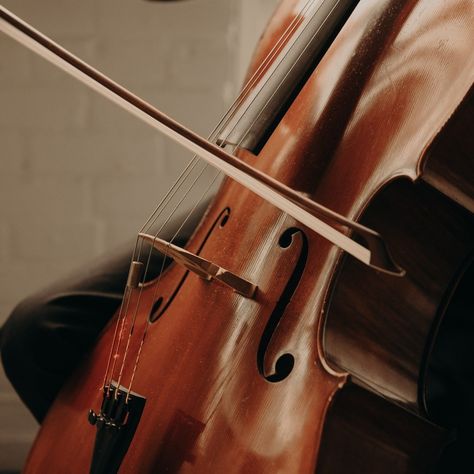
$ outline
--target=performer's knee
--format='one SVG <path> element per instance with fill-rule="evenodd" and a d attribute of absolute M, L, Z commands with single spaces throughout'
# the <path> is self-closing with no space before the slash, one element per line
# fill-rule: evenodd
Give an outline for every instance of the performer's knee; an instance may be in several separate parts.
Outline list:
<path fill-rule="evenodd" d="M 6 321 L 2 329 L 0 345 L 1 345 L 1 354 L 6 373 L 9 376 L 16 366 L 25 362 L 25 357 L 32 355 L 37 345 L 37 340 L 40 336 L 40 333 L 38 313 L 39 305 L 35 298 L 32 297 L 24 300 L 16 306 Z"/>
<path fill-rule="evenodd" d="M 37 297 L 29 297 L 16 306 L 2 328 L 0 339 L 1 356 L 5 372 L 12 385 L 38 421 L 43 419 L 49 406 L 54 398 L 57 388 L 46 370 L 50 347 L 47 327 L 43 318 L 47 304 Z"/>

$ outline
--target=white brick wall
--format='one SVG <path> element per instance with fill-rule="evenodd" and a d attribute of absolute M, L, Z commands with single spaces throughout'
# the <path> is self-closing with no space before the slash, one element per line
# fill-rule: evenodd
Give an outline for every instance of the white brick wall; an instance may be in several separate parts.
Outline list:
<path fill-rule="evenodd" d="M 71 269 L 131 237 L 151 211 L 152 206 L 175 178 L 190 156 L 142 124 L 11 40 L 0 35 L 0 324 L 21 298 L 68 273 Z M 200 0 L 163 4 L 134 0 L 22 0 L 3 0 L 4 5 L 83 59 L 203 135 L 207 135 L 236 93 L 254 42 L 276 0 Z M 20 467 L 37 426 L 13 393 L 4 376 L 0 373 L 0 471 Z"/>

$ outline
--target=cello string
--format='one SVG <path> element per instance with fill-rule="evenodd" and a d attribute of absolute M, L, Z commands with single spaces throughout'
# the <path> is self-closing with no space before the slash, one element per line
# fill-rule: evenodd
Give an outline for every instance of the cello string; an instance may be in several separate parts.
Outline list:
<path fill-rule="evenodd" d="M 113 357 L 114 361 L 113 366 L 112 364 L 111 378 L 113 378 L 113 374 L 115 371 L 116 361 L 118 361 L 120 344 L 122 340 L 124 325 L 125 321 L 122 321 L 121 329 L 118 335 L 118 342 L 113 345 L 111 355 L 116 345 L 116 351 Z M 129 305 L 129 301 L 125 304 L 125 315 L 129 314 L 128 313 Z M 111 384 L 107 382 L 108 374 L 107 370 L 105 377 L 105 381 L 106 379 L 105 385 L 111 386 Z M 144 278 L 141 285 L 140 290 L 139 296 L 140 296 L 143 288 L 143 284 L 146 278 Z M 195 181 L 202 175 L 204 169 L 202 169 Z M 197 165 L 198 161 L 193 164 L 193 169 Z M 138 300 L 135 312 L 138 308 L 139 302 Z M 136 243 L 135 246 L 135 255 L 136 253 L 137 243 Z M 147 262 L 147 266 L 148 268 L 150 255 Z M 133 291 L 129 291 L 129 298 L 130 300 L 131 292 Z M 187 193 L 186 193 L 182 200 L 186 197 Z M 133 329 L 133 324 L 131 327 L 131 332 Z M 179 203 L 175 208 L 179 207 Z M 138 243 L 139 238 L 137 237 L 137 241 Z M 170 216 L 168 220 L 172 217 Z M 170 202 L 168 199 L 168 203 Z"/>
<path fill-rule="evenodd" d="M 112 345 L 108 358 L 104 378 L 103 389 L 107 384 L 107 380 L 110 366 L 113 374 L 115 367 L 116 361 L 119 354 L 115 353 L 114 361 L 111 367 L 111 363 L 114 351 L 118 351 L 125 321 L 122 317 L 128 312 L 129 302 L 131 294 L 131 289 L 126 286 L 118 314 L 113 336 Z M 189 175 L 198 162 L 196 161 L 191 165 L 192 162 L 190 161 L 178 178 L 157 207 L 157 209 L 161 206 L 166 206 L 169 201 Z M 139 259 L 141 248 L 138 251 L 138 257 L 137 255 L 138 237 L 137 237 L 132 256 L 132 261 Z M 153 214 L 149 218 L 147 222 L 152 218 Z M 120 332 L 117 331 L 120 326 L 121 328 Z"/>
<path fill-rule="evenodd" d="M 125 366 L 129 348 L 132 337 L 134 331 L 142 294 L 144 286 L 142 285 L 139 289 L 138 301 L 134 309 L 129 332 L 129 336 L 126 343 L 125 350 L 123 357 L 123 360 L 121 365 L 117 382 L 116 397 L 118 393 L 118 388 L 120 384 Z M 180 205 L 184 200 L 191 190 L 192 185 L 184 194 L 176 205 L 171 214 L 168 218 L 168 220 L 172 218 L 173 213 Z M 193 183 L 194 185 L 202 175 L 206 167 L 205 165 L 201 170 L 201 171 L 195 179 Z M 151 258 L 153 252 L 149 252 L 148 258 L 147 265 L 149 265 Z"/>
<path fill-rule="evenodd" d="M 126 344 L 122 363 L 120 369 L 116 391 L 116 396 L 120 382 L 128 352 L 128 350 L 133 333 L 143 290 L 143 284 L 146 280 L 146 271 L 142 279 L 142 283 L 140 286 L 137 301 L 134 310 L 130 311 L 133 315 L 131 318 L 131 324 Z M 187 196 L 194 186 L 191 186 L 183 195 L 166 220 L 161 226 L 158 232 L 168 223 L 174 213 Z M 124 325 L 122 325 L 122 329 L 118 335 L 119 340 L 117 344 L 117 351 L 114 357 L 114 364 L 112 367 L 111 377 L 112 379 L 115 372 L 115 362 L 119 356 L 119 351 L 121 340 L 122 342 Z M 150 248 L 146 262 L 146 269 L 148 270 L 151 261 L 152 253 L 152 248 Z M 194 180 L 194 184 L 203 173 L 207 165 L 201 169 L 201 170 L 197 177 Z M 126 314 L 128 314 L 128 304 L 126 310 Z M 199 161 L 198 161 L 193 165 L 195 166 Z M 108 384 L 110 388 L 112 384 Z"/>
<path fill-rule="evenodd" d="M 129 386 L 127 393 L 126 401 L 128 401 L 137 369 L 139 364 L 140 358 L 148 330 L 152 323 L 149 318 L 145 323 L 145 324 L 140 343 L 135 360 L 130 379 Z M 191 210 L 176 231 L 169 243 L 172 243 L 188 220 L 199 205 L 204 199 L 212 188 L 217 179 L 221 174 L 221 172 L 217 171 L 212 179 Z M 156 297 L 158 292 L 158 289 L 165 266 L 167 255 L 165 252 L 162 260 L 160 272 L 155 282 L 152 301 L 156 301 Z"/>
<path fill-rule="evenodd" d="M 237 98 L 233 103 L 230 108 L 224 115 L 214 129 L 209 138 L 210 141 L 214 141 L 222 130 L 225 128 L 231 118 L 233 113 L 243 102 L 250 89 L 260 80 L 263 75 L 266 66 L 274 57 L 279 51 L 279 47 L 287 37 L 289 37 L 293 32 L 299 19 L 308 8 L 308 4 L 313 3 L 318 0 L 309 0 L 303 9 L 303 10 L 299 12 L 288 26 L 285 31 L 253 74 L 244 87 Z M 151 219 L 151 217 L 145 224 L 140 233 L 143 229 Z M 154 221 L 150 223 L 149 228 L 153 226 Z M 198 159 L 195 154 L 194 158 Z"/>
<path fill-rule="evenodd" d="M 149 219 L 150 223 L 147 225 L 142 226 L 139 232 L 143 232 L 145 229 L 149 229 L 154 226 L 156 222 L 162 214 L 166 208 L 177 194 L 180 188 L 182 188 L 191 174 L 193 172 L 200 161 L 193 158 L 188 164 L 185 174 L 181 173 L 179 180 L 181 180 L 179 184 L 175 188 L 172 192 L 168 191 L 166 198 L 162 200 L 162 202 L 155 210 L 153 214 Z M 134 253 L 134 259 L 139 261 L 141 257 L 142 245 L 143 241 L 137 235 L 137 239 L 136 244 L 140 242 L 138 253 Z M 135 247 L 135 250 L 137 248 L 137 244 Z M 151 217 L 154 215 L 153 219 Z"/>
<path fill-rule="evenodd" d="M 266 66 L 276 55 L 279 51 L 279 47 L 289 36 L 293 34 L 300 19 L 314 1 L 309 0 L 288 26 L 285 31 L 248 81 L 228 112 L 222 118 L 211 135 L 217 135 L 217 131 L 224 128 L 230 119 L 235 110 L 240 106 L 247 94 L 256 83 L 260 80 Z M 197 157 L 194 157 L 189 163 L 181 175 L 145 223 L 141 231 L 147 227 L 151 228 L 169 203 L 172 197 L 184 183 L 186 178 L 194 168 L 196 164 Z M 104 379 L 104 388 L 107 383 L 110 361 L 115 348 L 116 334 L 124 306 L 123 300 L 117 321 L 116 330 L 114 334 L 112 347 L 109 358 Z M 119 355 L 119 349 L 121 337 L 119 335 L 119 341 L 117 345 L 117 352 L 112 369 L 111 380 L 112 380 L 116 361 Z M 127 301 L 125 313 L 128 314 L 128 304 L 130 300 L 130 292 L 126 291 L 124 297 Z M 189 172 L 181 182 L 179 181 L 188 168 Z M 217 173 L 212 182 L 213 184 L 217 177 L 221 173 Z M 137 241 L 134 251 L 135 256 L 137 252 Z M 122 317 L 122 332 L 125 320 Z M 138 253 L 141 254 L 141 244 Z M 147 261 L 147 268 L 149 263 L 149 258 Z M 196 206 L 190 211 L 193 212 Z M 162 210 L 158 212 L 161 206 Z M 187 215 L 185 222 L 189 217 Z M 138 300 L 137 307 L 140 304 Z M 160 228 L 156 235 L 160 232 Z"/>
<path fill-rule="evenodd" d="M 132 336 L 135 323 L 136 315 L 141 297 L 141 290 L 139 295 L 138 302 L 137 302 L 132 326 L 130 330 L 126 348 L 119 377 L 120 382 L 123 371 L 123 368 L 126 362 L 126 358 L 128 353 L 129 342 Z M 263 71 L 266 65 L 276 54 L 279 48 L 278 47 L 282 42 L 285 35 L 282 35 L 278 43 L 273 48 L 271 52 L 267 57 L 267 61 L 263 61 L 259 68 L 260 71 Z M 291 31 L 292 28 L 295 29 L 300 17 L 302 16 L 302 12 L 307 11 L 311 5 L 316 2 L 310 0 L 305 6 L 294 19 L 290 25 L 288 26 L 287 31 Z M 148 324 L 145 324 L 144 334 L 142 337 L 142 342 L 141 342 L 136 361 L 138 362 L 140 353 L 143 346 L 143 342 L 146 335 Z M 193 211 L 197 206 L 197 204 L 191 211 L 185 220 L 186 221 L 190 216 Z M 158 290 L 158 281 L 155 286 L 155 297 Z M 150 260 L 150 258 L 148 258 L 147 265 L 147 270 Z M 244 93 L 238 97 L 242 97 L 241 102 L 244 97 Z M 214 181 L 220 173 L 217 173 L 213 181 Z M 171 242 L 173 241 L 177 234 L 175 234 L 172 239 Z M 154 249 L 150 248 L 150 255 L 153 250 Z M 155 238 L 158 235 L 159 231 L 155 234 Z M 161 271 L 159 276 L 158 280 L 161 278 Z M 198 202 L 199 203 L 205 194 L 204 194 Z M 171 215 L 173 215 L 175 210 L 172 211 Z M 261 74 L 257 80 L 261 79 Z M 250 88 L 246 87 L 247 91 Z M 217 129 L 222 127 L 217 126 Z M 253 77 L 257 76 L 255 73 Z M 249 84 L 252 82 L 250 81 L 247 83 Z M 136 369 L 137 364 L 136 362 L 135 367 Z M 288 37 L 289 33 L 285 36 Z M 239 143 L 237 146 L 241 145 Z"/>

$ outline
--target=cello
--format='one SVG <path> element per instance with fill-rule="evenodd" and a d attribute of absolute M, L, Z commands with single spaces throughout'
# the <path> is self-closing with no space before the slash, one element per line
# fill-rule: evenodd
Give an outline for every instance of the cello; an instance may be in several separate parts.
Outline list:
<path fill-rule="evenodd" d="M 472 286 L 472 140 L 469 135 L 472 104 L 473 55 L 471 51 L 473 8 L 468 1 L 363 1 L 357 2 L 282 2 L 265 30 L 250 69 L 257 73 L 212 139 L 220 148 L 230 147 L 239 161 L 351 221 L 338 220 L 336 224 L 364 244 L 365 228 L 380 231 L 404 274 L 394 265 L 364 265 L 296 219 L 233 181 L 227 179 L 184 252 L 168 243 L 161 250 L 177 261 L 155 281 L 141 281 L 141 259 L 133 260 L 123 308 L 100 337 L 94 350 L 57 399 L 45 421 L 29 457 L 25 472 L 308 472 L 432 472 L 450 433 L 440 427 L 459 415 L 437 367 L 450 365 L 440 347 L 447 326 L 460 333 L 467 322 Z M 137 241 L 160 249 L 159 239 L 142 232 Z M 286 194 L 302 207 L 315 211 L 308 201 Z"/>

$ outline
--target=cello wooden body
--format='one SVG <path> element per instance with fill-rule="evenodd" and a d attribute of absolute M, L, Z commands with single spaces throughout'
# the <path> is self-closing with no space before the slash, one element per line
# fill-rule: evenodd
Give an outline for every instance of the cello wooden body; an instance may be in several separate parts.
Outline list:
<path fill-rule="evenodd" d="M 233 181 L 227 179 L 186 248 L 258 284 L 255 298 L 247 298 L 172 265 L 159 280 L 145 285 L 139 307 L 137 334 L 151 315 L 155 320 L 150 327 L 132 389 L 147 399 L 137 428 L 120 464 L 120 473 L 184 472 L 321 473 L 430 473 L 448 440 L 448 431 L 429 421 L 429 402 L 424 393 L 431 381 L 429 360 L 438 326 L 469 271 L 474 239 L 472 165 L 472 91 L 474 72 L 474 7 L 470 0 L 361 0 L 257 156 L 241 148 L 239 158 L 339 213 L 368 224 L 383 234 L 395 257 L 408 272 L 400 279 L 365 267 Z M 101 405 L 103 376 L 113 336 L 113 322 L 104 331 L 90 355 L 58 397 L 41 428 L 25 467 L 25 473 L 88 473 L 97 432 L 87 421 L 87 412 Z M 259 44 L 250 70 L 254 70 L 302 6 L 297 0 L 282 0 Z M 126 366 L 123 380 L 130 380 L 133 364 Z M 138 351 L 138 337 L 129 350 Z"/>

